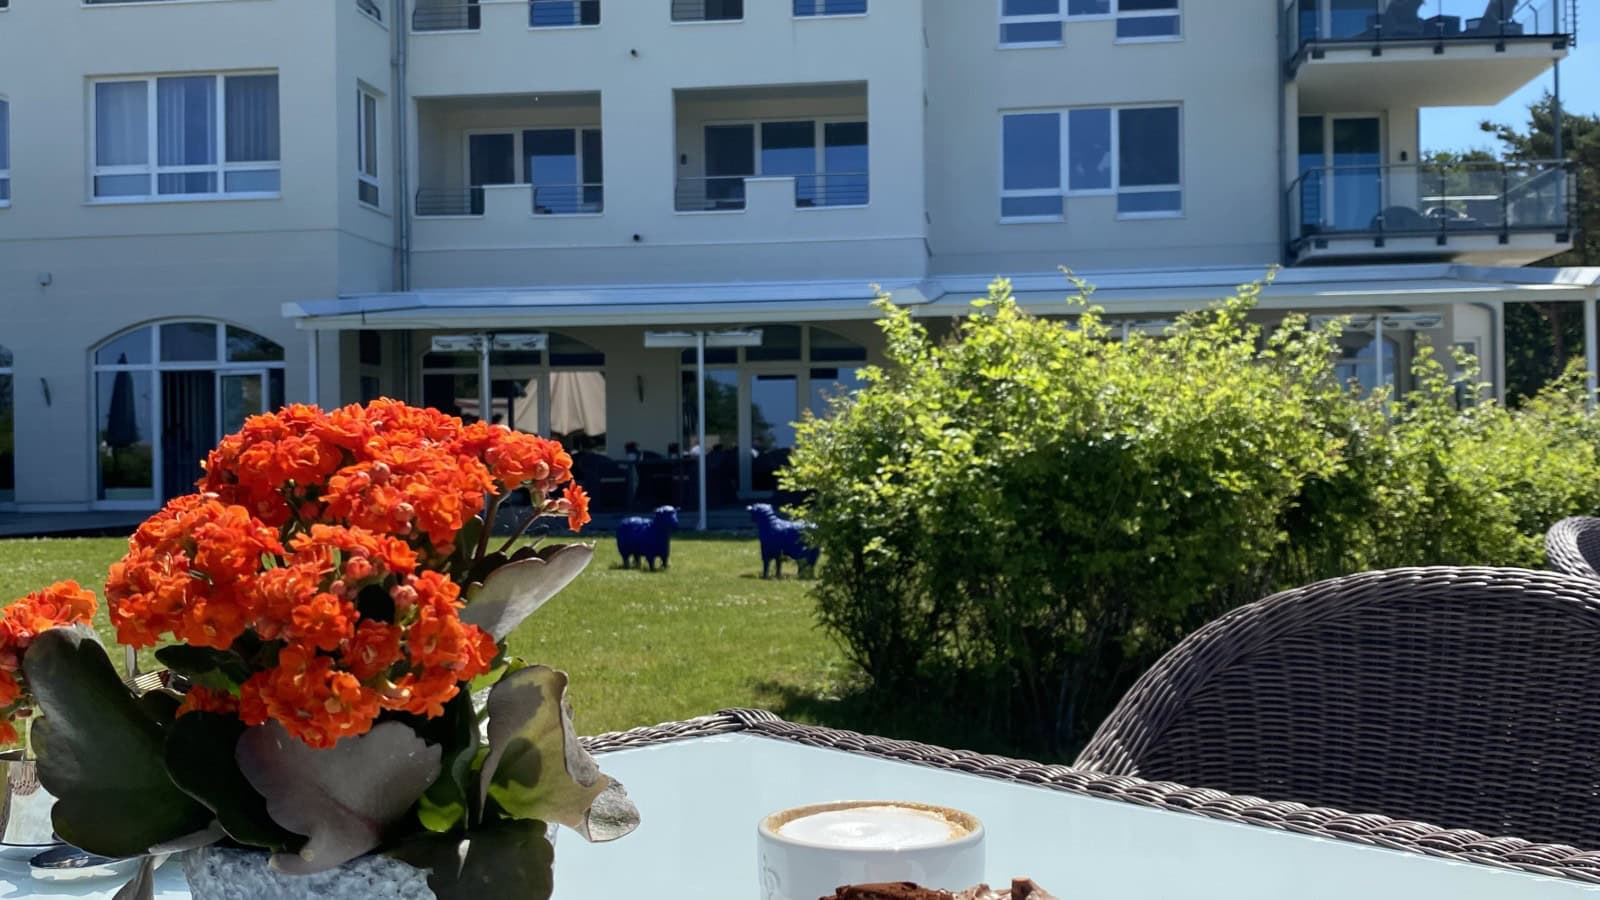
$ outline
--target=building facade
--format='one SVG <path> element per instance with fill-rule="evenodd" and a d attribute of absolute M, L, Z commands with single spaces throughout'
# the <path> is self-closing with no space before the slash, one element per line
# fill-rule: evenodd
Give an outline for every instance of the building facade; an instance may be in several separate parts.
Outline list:
<path fill-rule="evenodd" d="M 1283 264 L 1258 313 L 1356 314 L 1341 371 L 1402 390 L 1416 341 L 1473 349 L 1496 385 L 1503 383 L 1503 305 L 1524 300 L 1589 300 L 1600 296 L 1596 271 L 1520 268 L 1571 247 L 1573 182 L 1562 162 L 1442 167 L 1423 163 L 1417 119 L 1423 107 L 1495 104 L 1560 61 L 1572 46 L 1572 0 L 1359 0 L 0 0 L 0 449 L 0 505 L 26 511 L 153 507 L 192 486 L 200 453 L 250 414 L 290 400 L 331 405 L 389 395 L 563 439 L 602 507 L 699 504 L 732 504 L 771 493 L 799 417 L 849 388 L 882 351 L 871 302 L 880 288 L 933 321 L 961 314 L 994 275 L 1012 276 L 1022 302 L 1041 314 L 1067 314 L 1065 265 L 1097 286 L 1096 299 L 1123 328 L 1147 331 Z"/>

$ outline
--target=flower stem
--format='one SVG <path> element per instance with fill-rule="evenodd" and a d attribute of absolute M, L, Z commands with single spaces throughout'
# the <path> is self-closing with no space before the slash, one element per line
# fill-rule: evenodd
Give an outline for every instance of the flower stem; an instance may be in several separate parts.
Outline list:
<path fill-rule="evenodd" d="M 487 551 L 499 507 L 504 498 L 503 494 L 496 494 L 490 501 L 484 513 L 484 524 L 479 536 L 478 544 L 473 560 L 475 564 L 483 559 Z"/>

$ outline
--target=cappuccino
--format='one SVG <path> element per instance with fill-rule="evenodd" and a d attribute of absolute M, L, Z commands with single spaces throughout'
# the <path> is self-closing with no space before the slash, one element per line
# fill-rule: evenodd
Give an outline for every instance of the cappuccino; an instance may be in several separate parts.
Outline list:
<path fill-rule="evenodd" d="M 932 807 L 904 804 L 874 804 L 870 805 L 848 805 L 807 812 L 780 825 L 776 830 L 781 836 L 807 844 L 844 849 L 907 849 L 932 846 L 960 839 L 970 833 L 971 828 L 960 820 L 960 814 Z"/>

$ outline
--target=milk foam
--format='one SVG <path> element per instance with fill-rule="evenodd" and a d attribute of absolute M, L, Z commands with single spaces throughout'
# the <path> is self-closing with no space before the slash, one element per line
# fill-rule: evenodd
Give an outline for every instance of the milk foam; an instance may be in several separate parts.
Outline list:
<path fill-rule="evenodd" d="M 909 849 L 939 845 L 965 836 L 968 831 L 935 812 L 901 806 L 866 806 L 820 812 L 792 820 L 779 827 L 780 836 L 810 844 L 842 848 L 871 849 Z"/>

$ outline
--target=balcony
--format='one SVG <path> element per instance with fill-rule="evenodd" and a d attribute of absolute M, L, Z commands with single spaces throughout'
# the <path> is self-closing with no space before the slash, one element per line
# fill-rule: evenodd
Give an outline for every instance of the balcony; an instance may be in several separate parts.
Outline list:
<path fill-rule="evenodd" d="M 601 5 L 600 0 L 482 0 L 417 0 L 412 20 L 412 29 L 419 32 L 458 31 L 478 31 L 482 26 L 483 6 L 498 6 L 521 5 L 527 7 L 527 28 L 553 28 L 595 26 L 600 25 Z"/>
<path fill-rule="evenodd" d="M 679 212 L 741 212 L 750 207 L 752 189 L 759 191 L 765 202 L 782 202 L 795 209 L 867 206 L 871 200 L 866 85 L 856 83 L 678 91 L 676 101 L 680 172 L 676 184 L 674 208 Z"/>
<path fill-rule="evenodd" d="M 1405 107 L 1495 105 L 1566 56 L 1575 22 L 1572 0 L 1291 0 L 1283 11 L 1287 74 L 1299 84 L 1301 108 L 1328 111 Z"/>
<path fill-rule="evenodd" d="M 595 93 L 576 93 L 420 100 L 418 104 L 418 189 L 415 209 L 417 217 L 481 217 L 488 213 L 490 192 L 494 193 L 493 205 L 507 214 L 518 205 L 522 216 L 561 216 L 598 215 L 604 212 L 604 165 L 600 97 Z"/>
<path fill-rule="evenodd" d="M 1288 190 L 1288 201 L 1293 225 L 1289 254 L 1294 263 L 1366 261 L 1389 259 L 1444 259 L 1503 266 L 1524 266 L 1571 248 L 1575 213 L 1575 183 L 1570 164 L 1554 161 L 1519 163 L 1319 167 L 1306 169 Z"/>

